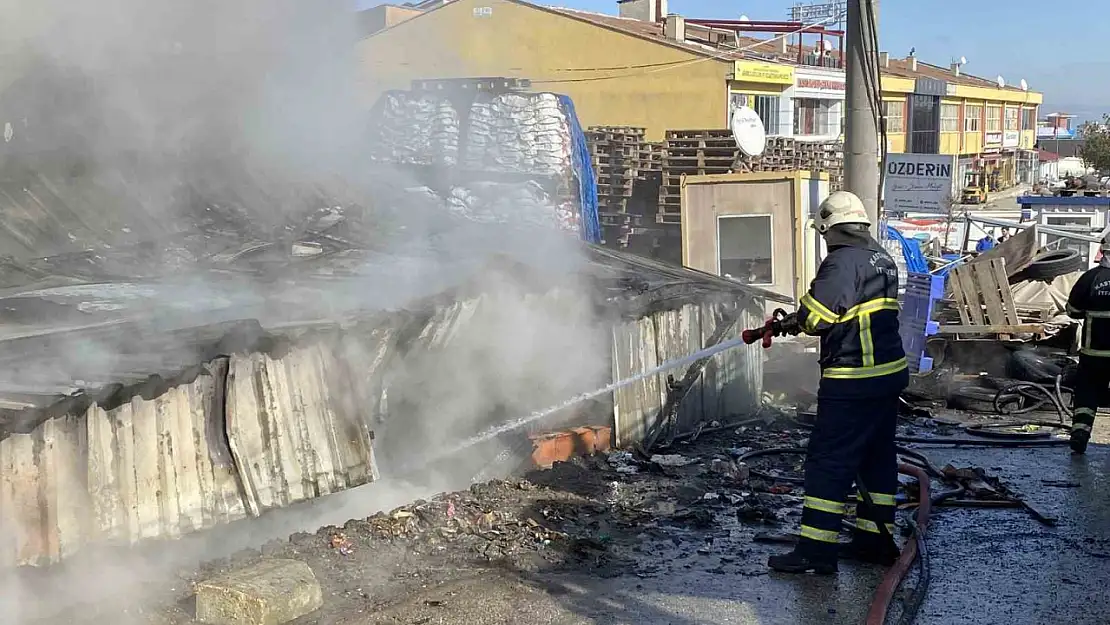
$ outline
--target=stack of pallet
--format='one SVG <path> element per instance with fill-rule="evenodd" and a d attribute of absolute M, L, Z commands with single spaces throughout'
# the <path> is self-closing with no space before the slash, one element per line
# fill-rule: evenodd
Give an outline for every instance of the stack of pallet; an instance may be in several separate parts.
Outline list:
<path fill-rule="evenodd" d="M 597 181 L 599 212 L 612 213 L 626 213 L 627 201 L 631 196 L 633 184 L 639 174 L 640 154 L 645 129 L 628 127 L 591 127 L 587 132 L 587 140 Z"/>
<path fill-rule="evenodd" d="M 760 156 L 750 157 L 739 151 L 729 130 L 667 131 L 662 179 L 660 188 L 657 221 L 662 224 L 675 224 L 679 222 L 681 209 L 680 186 L 682 176 L 737 172 L 772 172 L 811 171 L 828 173 L 830 178 L 830 191 L 843 188 L 843 145 L 839 142 L 797 140 L 789 137 L 768 137 L 764 151 Z"/>
<path fill-rule="evenodd" d="M 797 141 L 797 168 L 803 170 L 824 172 L 828 174 L 830 179 L 830 191 L 840 190 L 843 186 L 843 146 L 842 142 L 816 141 Z"/>
<path fill-rule="evenodd" d="M 763 153 L 756 157 L 751 157 L 737 151 L 734 171 L 769 172 L 794 171 L 798 169 L 798 154 L 795 140 L 787 137 L 767 137 L 766 146 Z"/>
<path fill-rule="evenodd" d="M 682 175 L 698 175 L 730 173 L 733 169 L 738 151 L 730 129 L 720 130 L 667 130 L 664 144 L 662 177 L 659 195 L 658 223 L 678 223 L 681 208 L 680 183 Z"/>
<path fill-rule="evenodd" d="M 637 189 L 648 177 L 657 177 L 662 169 L 662 150 L 661 145 L 645 142 L 645 128 L 617 126 L 593 126 L 587 129 L 587 139 L 597 183 L 599 217 L 606 243 L 619 247 L 627 247 L 631 236 L 644 222 L 643 208 L 637 208 L 635 198 Z"/>

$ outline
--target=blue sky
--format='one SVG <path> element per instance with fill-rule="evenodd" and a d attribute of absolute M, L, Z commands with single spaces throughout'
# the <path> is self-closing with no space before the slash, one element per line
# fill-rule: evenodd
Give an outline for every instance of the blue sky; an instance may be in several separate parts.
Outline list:
<path fill-rule="evenodd" d="M 1012 85 L 1025 78 L 1031 89 L 1045 93 L 1045 109 L 1061 109 L 1088 117 L 1099 117 L 1103 111 L 1110 112 L 1110 40 L 1106 30 L 1110 23 L 1103 12 L 1090 9 L 1098 3 L 1067 0 L 961 0 L 882 0 L 880 7 L 880 47 L 895 57 L 905 57 L 912 46 L 921 60 L 943 66 L 962 56 L 969 60 L 964 71 L 991 79 L 1000 74 Z M 668 11 L 689 17 L 736 18 L 743 14 L 752 19 L 786 19 L 792 0 L 669 0 Z M 616 14 L 616 0 L 547 0 L 540 3 Z M 359 0 L 365 7 L 383 3 L 378 0 Z"/>

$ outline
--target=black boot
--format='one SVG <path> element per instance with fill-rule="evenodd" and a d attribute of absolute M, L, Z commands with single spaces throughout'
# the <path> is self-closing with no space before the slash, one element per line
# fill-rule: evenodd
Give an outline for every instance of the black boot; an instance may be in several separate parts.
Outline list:
<path fill-rule="evenodd" d="M 1070 446 L 1073 452 L 1077 454 L 1085 454 L 1090 438 L 1090 432 L 1084 429 L 1073 429 L 1070 436 Z"/>
<path fill-rule="evenodd" d="M 768 561 L 768 566 L 775 571 L 787 573 L 804 573 L 811 572 L 821 575 L 826 575 L 836 573 L 838 569 L 836 558 L 818 557 L 799 552 L 796 548 L 792 553 L 771 556 Z"/>
<path fill-rule="evenodd" d="M 866 540 L 854 539 L 851 543 L 842 545 L 840 551 L 840 557 L 844 559 L 887 567 L 892 566 L 897 560 L 900 555 L 899 548 L 890 540 Z"/>

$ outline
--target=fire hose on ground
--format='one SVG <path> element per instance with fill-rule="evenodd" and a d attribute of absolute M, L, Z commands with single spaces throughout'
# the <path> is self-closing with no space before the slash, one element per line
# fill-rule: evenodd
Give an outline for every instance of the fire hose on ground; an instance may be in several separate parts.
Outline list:
<path fill-rule="evenodd" d="M 1059 422 L 1015 422 L 991 424 L 987 426 L 968 426 L 964 428 L 967 433 L 984 437 L 983 439 L 918 437 L 900 436 L 896 438 L 897 442 L 919 444 L 990 447 L 1035 447 L 1068 445 L 1069 441 L 1064 439 L 1044 438 L 1040 434 L 1032 435 L 1027 433 L 1005 432 L 1004 429 L 1032 425 L 1070 430 L 1065 421 L 1070 414 L 1060 396 L 1063 390 L 1057 378 L 1055 393 L 1039 384 L 1022 382 L 1000 389 L 994 398 L 994 406 L 1000 414 L 1024 414 L 1051 403 L 1058 413 Z M 774 337 L 797 332 L 794 328 L 787 327 L 786 321 L 788 314 L 781 308 L 775 310 L 763 326 L 744 330 L 742 334 L 743 343 L 750 345 L 759 342 L 765 349 L 771 347 Z M 1000 404 L 1000 398 L 1014 391 L 1034 401 L 1033 405 L 1008 413 L 1003 411 Z M 797 422 L 805 427 L 810 426 Z"/>

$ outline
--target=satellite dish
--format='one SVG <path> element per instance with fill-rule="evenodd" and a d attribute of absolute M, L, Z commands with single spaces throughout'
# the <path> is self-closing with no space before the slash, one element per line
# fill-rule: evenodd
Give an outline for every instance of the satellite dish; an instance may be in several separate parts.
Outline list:
<path fill-rule="evenodd" d="M 966 57 L 962 56 L 961 56 L 958 61 L 961 66 L 966 65 L 968 61 L 967 61 Z"/>
<path fill-rule="evenodd" d="M 766 132 L 763 122 L 755 110 L 746 106 L 734 108 L 730 121 L 730 129 L 738 148 L 747 156 L 753 157 L 762 154 L 766 146 Z"/>
<path fill-rule="evenodd" d="M 1004 88 L 1006 85 L 1005 80 L 1000 74 L 996 79 L 997 84 L 999 88 Z"/>
<path fill-rule="evenodd" d="M 1028 91 L 1028 84 L 1026 80 L 1025 79 L 1021 79 L 1020 84 L 1020 88 L 1024 91 Z"/>

